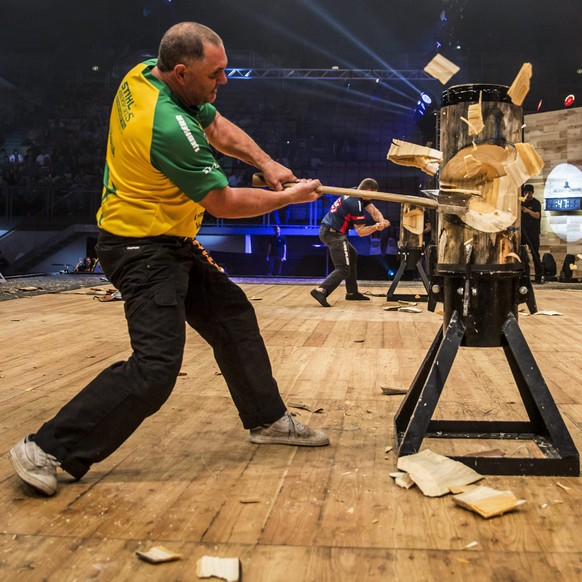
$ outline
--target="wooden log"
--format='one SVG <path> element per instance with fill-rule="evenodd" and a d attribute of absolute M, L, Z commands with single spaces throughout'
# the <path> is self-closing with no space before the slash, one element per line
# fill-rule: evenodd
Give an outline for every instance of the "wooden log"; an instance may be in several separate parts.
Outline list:
<path fill-rule="evenodd" d="M 518 193 L 512 182 L 506 180 L 507 166 L 516 159 L 516 143 L 521 142 L 522 110 L 507 98 L 505 87 L 485 85 L 455 86 L 445 93 L 441 110 L 441 149 L 443 153 L 443 168 L 441 172 L 441 187 L 478 191 L 478 195 L 468 200 L 465 215 L 452 216 L 441 214 L 439 221 L 438 252 L 438 264 L 465 264 L 465 241 L 472 238 L 471 264 L 492 264 L 512 262 L 507 256 L 511 254 L 519 255 L 520 240 L 519 231 Z M 483 126 L 478 141 L 474 141 L 470 126 L 461 119 L 469 119 L 469 106 L 481 103 Z"/>

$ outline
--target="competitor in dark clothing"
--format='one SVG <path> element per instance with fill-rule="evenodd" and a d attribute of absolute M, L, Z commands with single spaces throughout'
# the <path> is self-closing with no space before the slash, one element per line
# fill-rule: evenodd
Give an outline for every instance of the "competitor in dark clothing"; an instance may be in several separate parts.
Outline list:
<path fill-rule="evenodd" d="M 342 196 L 336 200 L 321 222 L 319 235 L 322 242 L 328 247 L 334 268 L 327 278 L 316 288 L 311 291 L 311 295 L 324 307 L 330 307 L 327 298 L 339 285 L 344 279 L 346 287 L 346 300 L 368 300 L 370 298 L 358 292 L 357 273 L 357 250 L 349 243 L 347 235 L 351 228 L 355 228 L 358 236 L 366 236 L 389 227 L 390 223 L 373 204 L 370 200 L 363 200 L 355 196 Z M 378 184 L 374 179 L 366 178 L 358 185 L 358 190 L 378 191 Z M 365 226 L 366 218 L 364 208 L 372 217 L 377 222 L 370 226 Z"/>
<path fill-rule="evenodd" d="M 521 207 L 522 211 L 522 223 L 521 221 L 523 243 L 527 245 L 531 253 L 534 264 L 536 282 L 541 282 L 543 274 L 543 266 L 539 255 L 540 237 L 541 211 L 541 202 L 534 197 L 534 188 L 532 184 L 526 184 L 523 188 L 525 198 L 522 203 Z"/>
<path fill-rule="evenodd" d="M 281 234 L 281 230 L 279 225 L 275 225 L 273 228 L 274 232 L 273 236 L 269 240 L 266 260 L 269 262 L 269 276 L 277 275 L 281 275 L 282 265 L 286 260 L 287 238 Z"/>

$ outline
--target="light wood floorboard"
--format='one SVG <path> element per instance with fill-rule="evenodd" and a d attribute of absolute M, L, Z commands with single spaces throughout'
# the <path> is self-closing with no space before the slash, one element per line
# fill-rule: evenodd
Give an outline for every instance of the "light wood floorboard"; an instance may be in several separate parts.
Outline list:
<path fill-rule="evenodd" d="M 572 581 L 582 579 L 582 478 L 487 476 L 482 484 L 513 492 L 528 502 L 516 511 L 488 521 L 454 504 L 450 497 L 427 498 L 416 488 L 405 490 L 396 486 L 389 474 L 397 468 L 395 451 L 384 452 L 393 443 L 393 417 L 403 397 L 383 395 L 381 387 L 408 388 L 442 322 L 442 315 L 426 311 L 416 314 L 385 311 L 386 298 L 373 295 L 370 302 L 346 302 L 338 289 L 328 310 L 316 304 L 305 285 L 276 285 L 267 283 L 242 285 L 254 305 L 284 400 L 323 408 L 321 414 L 293 408 L 299 420 L 329 432 L 332 445 L 316 449 L 251 445 L 208 346 L 190 329 L 182 372 L 167 404 L 139 428 L 121 448 L 77 482 L 59 471 L 60 493 L 50 499 L 34 494 L 14 475 L 6 454 L 16 441 L 36 429 L 107 365 L 126 358 L 130 354 L 122 302 L 99 303 L 90 295 L 71 292 L 0 302 L 0 580 L 55 581 L 196 580 L 196 560 L 204 554 L 241 558 L 245 582 L 416 580 Z M 519 316 L 520 327 L 577 446 L 582 449 L 582 325 L 582 290 L 560 290 L 536 288 L 537 307 L 562 312 L 562 317 Z M 520 420 L 527 418 L 502 348 L 460 348 L 434 418 Z M 135 552 L 159 544 L 183 554 L 181 561 L 153 566 L 136 559 Z M 424 444 L 443 454 L 457 454 L 499 446 L 498 442 L 431 441 Z M 504 442 L 505 451 L 522 456 L 540 456 L 534 444 Z M 363 285 L 361 290 L 377 294 L 387 290 Z"/>

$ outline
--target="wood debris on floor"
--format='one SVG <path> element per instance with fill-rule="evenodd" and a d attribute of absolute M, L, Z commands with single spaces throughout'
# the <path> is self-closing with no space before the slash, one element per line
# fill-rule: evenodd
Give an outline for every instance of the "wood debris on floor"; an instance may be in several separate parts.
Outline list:
<path fill-rule="evenodd" d="M 140 551 L 136 551 L 136 555 L 141 559 L 149 563 L 155 564 L 173 561 L 181 559 L 181 554 L 176 553 L 162 546 L 156 546 L 151 548 L 145 552 Z"/>
<path fill-rule="evenodd" d="M 450 493 L 450 487 L 468 485 L 484 478 L 480 474 L 464 464 L 433 452 L 429 448 L 418 453 L 398 458 L 397 468 L 401 471 L 405 471 L 426 496 L 433 497 L 441 496 Z"/>
<path fill-rule="evenodd" d="M 458 505 L 475 512 L 485 518 L 489 518 L 503 514 L 525 504 L 527 500 L 519 499 L 510 491 L 501 491 L 485 486 L 477 486 L 463 493 L 451 497 Z"/>
<path fill-rule="evenodd" d="M 202 556 L 197 562 L 196 573 L 199 578 L 206 578 L 215 577 L 223 579 L 229 582 L 236 582 L 240 579 L 241 573 L 241 564 L 239 558 L 226 558 L 211 556 Z"/>

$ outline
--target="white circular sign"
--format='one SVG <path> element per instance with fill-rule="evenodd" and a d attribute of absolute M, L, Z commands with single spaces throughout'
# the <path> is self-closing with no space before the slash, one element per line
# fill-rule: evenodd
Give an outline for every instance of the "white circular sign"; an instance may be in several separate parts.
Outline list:
<path fill-rule="evenodd" d="M 545 184 L 544 195 L 544 200 L 553 199 L 582 198 L 582 171 L 573 164 L 563 163 L 555 167 L 549 174 Z M 552 230 L 560 239 L 569 243 L 575 243 L 582 238 L 582 214 L 578 213 L 555 211 L 547 211 L 547 218 L 549 225 Z"/>

